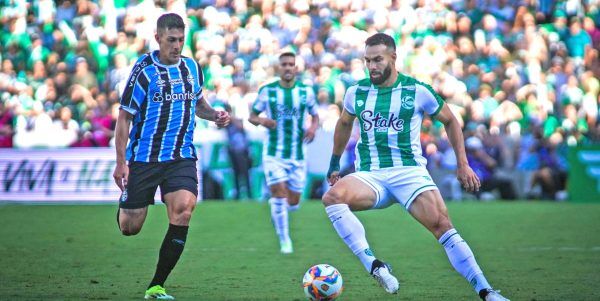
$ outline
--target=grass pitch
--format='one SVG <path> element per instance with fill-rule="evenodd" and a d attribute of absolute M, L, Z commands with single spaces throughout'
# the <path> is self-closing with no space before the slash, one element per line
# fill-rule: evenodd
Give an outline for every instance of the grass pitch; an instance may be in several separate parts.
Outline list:
<path fill-rule="evenodd" d="M 167 290 L 179 300 L 305 300 L 301 286 L 302 275 L 313 264 L 328 263 L 338 268 L 343 276 L 345 290 L 339 300 L 478 300 L 470 285 L 451 267 L 442 248 L 426 230 L 398 206 L 386 209 L 357 213 L 365 226 L 371 246 L 376 256 L 392 264 L 401 284 L 399 295 L 387 295 L 370 277 L 335 232 L 319 202 L 304 202 L 299 211 L 291 214 L 291 234 L 294 242 L 295 254 L 279 255 L 277 240 L 270 222 L 269 206 L 265 203 L 249 202 L 206 202 L 199 204 L 194 214 L 184 254 L 166 284 Z M 168 223 L 164 206 L 152 206 L 142 232 L 134 237 L 121 236 L 115 221 L 115 206 L 99 205 L 95 206 L 11 205 L 0 205 L 0 300 L 141 300 L 154 271 L 159 249 Z M 596 288 L 600 281 L 600 204 L 583 204 L 528 202 L 463 203 L 448 203 L 450 214 L 456 227 L 474 251 L 477 259 L 491 284 L 512 300 L 600 300 L 600 292 Z"/>

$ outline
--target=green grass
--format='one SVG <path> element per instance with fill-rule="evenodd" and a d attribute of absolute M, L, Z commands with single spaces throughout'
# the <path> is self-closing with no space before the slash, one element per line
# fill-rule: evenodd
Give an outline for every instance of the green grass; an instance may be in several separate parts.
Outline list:
<path fill-rule="evenodd" d="M 340 300 L 478 300 L 469 284 L 452 269 L 443 250 L 431 235 L 398 206 L 389 209 L 357 213 L 365 226 L 371 246 L 377 256 L 392 264 L 401 284 L 399 295 L 387 295 L 364 270 L 360 263 L 338 237 L 318 202 L 307 202 L 291 217 L 291 232 L 296 253 L 286 256 L 278 254 L 278 244 L 270 220 L 268 205 L 264 203 L 206 202 L 199 205 L 194 213 L 185 252 L 166 284 L 167 290 L 181 300 L 305 300 L 301 287 L 302 274 L 313 264 L 328 263 L 338 268 L 343 276 L 345 288 Z M 140 300 L 154 271 L 159 247 L 167 226 L 165 206 L 152 206 L 144 228 L 136 237 L 122 237 L 116 227 L 114 206 L 0 205 L 0 300 Z M 596 288 L 600 281 L 600 204 L 542 203 L 538 202 L 490 203 L 465 202 L 448 204 L 454 223 L 473 250 L 490 283 L 513 300 L 600 300 L 600 292 Z"/>

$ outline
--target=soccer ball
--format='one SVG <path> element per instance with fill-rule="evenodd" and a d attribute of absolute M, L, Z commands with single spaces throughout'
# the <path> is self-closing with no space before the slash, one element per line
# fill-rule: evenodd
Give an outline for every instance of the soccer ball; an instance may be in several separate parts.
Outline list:
<path fill-rule="evenodd" d="M 343 284 L 342 276 L 336 268 L 327 264 L 319 264 L 313 266 L 304 274 L 303 281 L 303 286 L 306 297 L 310 300 L 334 300 L 342 294 Z"/>

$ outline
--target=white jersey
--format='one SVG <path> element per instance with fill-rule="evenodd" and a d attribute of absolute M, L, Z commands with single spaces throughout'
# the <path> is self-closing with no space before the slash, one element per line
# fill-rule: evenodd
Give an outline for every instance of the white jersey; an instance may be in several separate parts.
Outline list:
<path fill-rule="evenodd" d="M 362 80 L 347 89 L 344 100 L 344 108 L 348 113 L 357 117 L 360 125 L 360 138 L 356 147 L 357 160 L 356 165 L 357 170 L 367 171 L 400 166 L 426 166 L 427 162 L 422 153 L 420 138 L 421 126 L 424 114 L 435 116 L 443 106 L 443 100 L 430 86 L 404 74 L 398 74 L 398 80 L 390 87 L 378 87 L 372 84 L 369 79 Z"/>
<path fill-rule="evenodd" d="M 268 117 L 278 122 L 276 128 L 268 130 L 268 140 L 264 148 L 264 155 L 272 156 L 278 158 L 285 159 L 304 160 L 303 144 L 304 132 L 304 120 L 306 113 L 314 116 L 317 114 L 315 93 L 311 88 L 297 81 L 293 87 L 289 88 L 283 88 L 277 80 L 260 88 L 257 98 L 252 107 L 253 112 L 258 114 L 264 111 Z"/>

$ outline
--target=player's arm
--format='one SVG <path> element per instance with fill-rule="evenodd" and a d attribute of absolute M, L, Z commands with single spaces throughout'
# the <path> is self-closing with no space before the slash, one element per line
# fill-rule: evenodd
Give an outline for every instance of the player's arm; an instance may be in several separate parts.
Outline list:
<path fill-rule="evenodd" d="M 196 115 L 200 118 L 210 121 L 213 121 L 219 128 L 227 126 L 230 122 L 230 117 L 228 113 L 224 111 L 217 111 L 207 102 L 202 95 L 196 102 Z"/>
<path fill-rule="evenodd" d="M 133 116 L 128 112 L 120 108 L 115 129 L 115 137 L 116 159 L 116 164 L 115 169 L 113 175 L 115 182 L 122 192 L 127 184 L 128 175 L 129 171 L 127 164 L 125 155 L 131 121 Z"/>
<path fill-rule="evenodd" d="M 319 125 L 319 118 L 318 114 L 313 114 L 315 115 L 311 115 L 311 123 L 309 127 L 306 131 L 304 135 L 304 141 L 308 143 L 312 142 L 314 139 L 317 130 Z"/>
<path fill-rule="evenodd" d="M 258 116 L 267 109 L 268 103 L 268 94 L 266 88 L 263 87 L 259 89 L 258 94 L 256 98 L 251 107 L 250 114 L 248 121 L 254 125 L 257 126 L 261 125 L 269 129 L 274 129 L 277 125 L 277 121 L 270 118 Z"/>
<path fill-rule="evenodd" d="M 334 185 L 339 179 L 340 162 L 341 156 L 343 153 L 347 144 L 351 134 L 355 116 L 347 112 L 345 108 L 344 108 L 341 115 L 336 124 L 334 135 L 334 142 L 333 149 L 328 172 L 327 177 L 330 185 Z"/>
<path fill-rule="evenodd" d="M 272 129 L 276 127 L 278 123 L 274 120 L 269 118 L 259 116 L 256 112 L 252 111 L 248 119 L 249 122 L 256 126 L 261 125 L 267 128 Z"/>
<path fill-rule="evenodd" d="M 440 112 L 434 117 L 443 123 L 448 136 L 448 138 L 453 148 L 457 161 L 457 178 L 468 192 L 478 191 L 480 186 L 480 181 L 478 177 L 470 167 L 467 160 L 463 136 L 460 124 L 446 103 L 443 103 Z"/>

